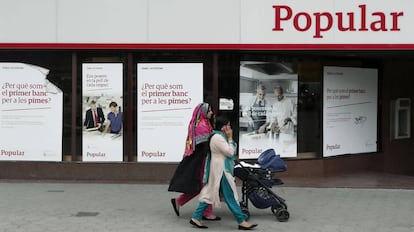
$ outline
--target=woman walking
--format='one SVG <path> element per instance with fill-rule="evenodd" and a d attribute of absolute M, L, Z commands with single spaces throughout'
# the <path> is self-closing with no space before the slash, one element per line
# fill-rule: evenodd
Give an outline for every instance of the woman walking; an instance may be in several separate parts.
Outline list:
<path fill-rule="evenodd" d="M 201 190 L 199 198 L 200 202 L 189 223 L 198 228 L 208 228 L 201 223 L 202 215 L 211 203 L 215 206 L 220 207 L 220 197 L 219 192 L 221 192 L 225 202 L 237 221 L 239 230 L 250 230 L 256 227 L 258 224 L 251 224 L 246 221 L 248 216 L 243 213 L 237 200 L 237 191 L 234 176 L 234 162 L 236 158 L 236 144 L 233 140 L 233 132 L 231 128 L 229 120 L 224 117 L 217 117 L 210 143 L 211 154 L 208 155 L 206 163 L 205 180 L 204 180 L 207 184 Z"/>
<path fill-rule="evenodd" d="M 183 158 L 176 170 L 170 182 L 168 191 L 180 192 L 183 193 L 176 198 L 171 199 L 171 203 L 177 216 L 179 216 L 179 208 L 199 194 L 200 191 L 203 185 L 202 180 L 204 173 L 205 160 L 209 149 L 208 141 L 212 131 L 212 127 L 210 121 L 212 119 L 213 115 L 212 109 L 208 103 L 199 103 L 194 110 L 188 128 L 188 134 L 186 140 L 185 150 Z M 211 205 L 209 205 L 204 213 L 203 220 L 220 220 L 221 218 L 213 214 Z"/>

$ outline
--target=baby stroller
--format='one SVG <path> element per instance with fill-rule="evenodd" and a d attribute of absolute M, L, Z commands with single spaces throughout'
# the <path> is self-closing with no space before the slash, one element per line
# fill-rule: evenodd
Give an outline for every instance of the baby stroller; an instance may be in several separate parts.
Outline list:
<path fill-rule="evenodd" d="M 280 185 L 284 183 L 279 179 L 273 179 L 274 173 L 286 171 L 287 167 L 283 160 L 275 153 L 274 149 L 268 149 L 261 153 L 257 160 L 257 164 L 252 165 L 242 162 L 236 164 L 234 170 L 235 176 L 242 180 L 242 200 L 240 204 L 243 212 L 249 216 L 250 216 L 248 209 L 248 199 L 256 208 L 260 209 L 271 208 L 271 212 L 275 215 L 278 221 L 283 222 L 287 221 L 290 216 L 284 199 L 273 192 L 270 188 L 275 185 Z"/>

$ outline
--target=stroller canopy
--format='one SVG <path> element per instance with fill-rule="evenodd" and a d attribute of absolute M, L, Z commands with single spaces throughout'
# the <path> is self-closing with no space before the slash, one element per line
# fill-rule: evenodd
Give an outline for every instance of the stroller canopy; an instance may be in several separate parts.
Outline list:
<path fill-rule="evenodd" d="M 273 171 L 282 172 L 280 171 L 285 171 L 287 170 L 287 166 L 284 161 L 280 158 L 280 155 L 276 154 L 275 150 L 272 148 L 266 150 L 259 155 L 257 162 L 263 170 L 264 169 L 270 169 Z"/>

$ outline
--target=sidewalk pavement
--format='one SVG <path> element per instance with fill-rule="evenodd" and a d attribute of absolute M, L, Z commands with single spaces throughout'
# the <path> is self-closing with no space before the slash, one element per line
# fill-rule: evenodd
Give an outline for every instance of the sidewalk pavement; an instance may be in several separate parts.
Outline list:
<path fill-rule="evenodd" d="M 174 212 L 170 203 L 170 198 L 175 197 L 178 193 L 167 192 L 167 184 L 117 184 L 95 183 L 0 183 L 0 232 L 125 232 L 200 231 L 189 224 L 191 215 L 197 204 L 197 199 L 193 200 L 180 209 L 181 216 L 177 217 Z M 305 232 L 410 232 L 414 231 L 414 190 L 392 189 L 313 188 L 306 187 L 287 187 L 281 186 L 272 187 L 274 191 L 286 200 L 291 218 L 286 222 L 279 222 L 269 209 L 257 209 L 249 202 L 250 222 L 259 224 L 255 231 Z M 224 203 L 222 207 L 215 209 L 215 213 L 222 217 L 222 221 L 204 222 L 209 227 L 206 231 L 237 231 L 237 224 L 227 207 Z"/>

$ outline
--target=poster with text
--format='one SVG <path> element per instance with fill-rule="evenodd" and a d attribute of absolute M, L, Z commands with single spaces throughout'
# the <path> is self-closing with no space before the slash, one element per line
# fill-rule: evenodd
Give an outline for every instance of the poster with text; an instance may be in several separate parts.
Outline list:
<path fill-rule="evenodd" d="M 195 106 L 203 101 L 203 63 L 137 63 L 137 69 L 138 78 L 137 89 L 138 110 L 137 117 L 138 132 L 137 145 L 137 158 L 138 162 L 180 162 L 184 153 L 188 124 Z"/>
<path fill-rule="evenodd" d="M 344 67 L 324 67 L 323 86 L 324 86 L 323 123 L 323 153 L 325 157 L 346 154 L 364 153 L 377 151 L 377 106 L 378 84 L 377 69 Z"/>
<path fill-rule="evenodd" d="M 239 157 L 243 159 L 257 159 L 262 152 L 268 149 L 272 148 L 282 157 L 297 157 L 297 113 L 298 91 L 298 78 L 296 69 L 293 63 L 278 62 L 248 61 L 242 61 L 240 64 L 240 89 L 239 136 Z"/>
<path fill-rule="evenodd" d="M 0 84 L 1 88 L 0 103 L 0 160 L 27 161 L 61 161 L 62 157 L 63 95 L 61 90 L 46 79 L 49 72 L 47 69 L 37 66 L 21 63 L 0 63 Z"/>
<path fill-rule="evenodd" d="M 114 161 L 123 161 L 123 94 L 123 63 L 84 63 L 82 66 L 82 89 L 83 93 L 82 104 L 82 125 L 83 129 L 82 138 L 83 145 L 82 156 L 83 161 L 101 162 Z"/>

